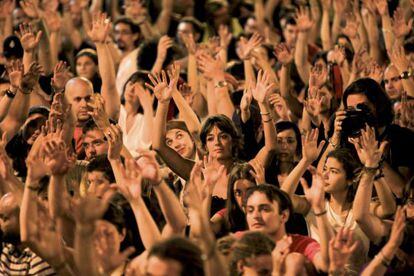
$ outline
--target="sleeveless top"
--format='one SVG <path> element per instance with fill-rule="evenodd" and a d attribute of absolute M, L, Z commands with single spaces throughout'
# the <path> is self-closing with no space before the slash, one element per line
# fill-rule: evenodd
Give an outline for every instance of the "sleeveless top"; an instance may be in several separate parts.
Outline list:
<path fill-rule="evenodd" d="M 359 275 L 359 273 L 364 264 L 368 263 L 368 256 L 369 246 L 370 242 L 369 239 L 358 225 L 353 216 L 353 211 L 351 208 L 345 218 L 335 213 L 327 200 L 325 203 L 325 209 L 326 207 L 328 221 L 333 230 L 335 234 L 339 232 L 342 227 L 350 228 L 353 232 L 353 240 L 359 240 L 359 246 L 351 256 L 349 261 L 345 268 L 348 275 Z M 311 209 L 305 218 L 307 223 L 308 231 L 311 237 L 320 243 L 319 233 L 317 228 L 316 217 Z"/>

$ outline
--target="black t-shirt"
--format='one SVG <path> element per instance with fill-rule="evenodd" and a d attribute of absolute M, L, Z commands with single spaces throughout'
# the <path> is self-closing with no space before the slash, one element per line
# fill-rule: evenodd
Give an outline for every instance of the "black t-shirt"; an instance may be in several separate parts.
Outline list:
<path fill-rule="evenodd" d="M 27 173 L 27 169 L 25 161 L 31 147 L 23 138 L 23 135 L 21 130 L 7 143 L 6 147 L 6 151 L 8 155 L 13 161 L 13 169 L 17 172 L 19 177 L 25 177 Z"/>

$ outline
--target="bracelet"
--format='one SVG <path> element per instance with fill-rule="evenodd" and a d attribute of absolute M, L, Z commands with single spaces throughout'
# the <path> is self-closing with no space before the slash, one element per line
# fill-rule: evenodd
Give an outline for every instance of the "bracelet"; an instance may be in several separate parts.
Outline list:
<path fill-rule="evenodd" d="M 325 210 L 319 213 L 315 213 L 314 211 L 314 216 L 318 217 L 319 216 L 325 215 L 327 212 L 326 208 Z"/>
<path fill-rule="evenodd" d="M 376 173 L 376 172 L 380 167 L 378 164 L 377 167 L 368 167 L 364 166 L 363 171 L 363 172 L 368 173 Z"/>
<path fill-rule="evenodd" d="M 40 186 L 28 185 L 27 184 L 27 188 L 32 191 L 36 192 L 40 190 L 41 187 Z"/>
<path fill-rule="evenodd" d="M 337 148 L 338 144 L 335 144 L 332 140 L 332 138 L 330 138 L 329 137 L 328 142 L 335 150 Z"/>
<path fill-rule="evenodd" d="M 270 118 L 266 120 L 262 120 L 263 123 L 267 123 L 273 121 L 273 120 L 274 119 Z"/>
<path fill-rule="evenodd" d="M 380 167 L 379 172 L 374 178 L 374 181 L 376 181 L 384 177 L 385 176 L 382 169 Z"/>
<path fill-rule="evenodd" d="M 267 113 L 261 112 L 260 111 L 260 115 L 264 116 L 269 115 L 270 115 L 270 112 L 265 112 Z"/>
<path fill-rule="evenodd" d="M 388 267 L 390 266 L 392 260 L 388 260 L 384 255 L 381 250 L 380 252 L 379 250 L 379 253 L 375 256 L 381 259 L 380 260 L 380 261 L 383 266 Z"/>

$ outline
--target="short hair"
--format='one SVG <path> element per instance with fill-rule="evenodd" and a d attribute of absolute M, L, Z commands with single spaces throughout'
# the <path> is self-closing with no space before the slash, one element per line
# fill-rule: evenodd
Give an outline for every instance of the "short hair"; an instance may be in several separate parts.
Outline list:
<path fill-rule="evenodd" d="M 163 241 L 156 244 L 149 250 L 148 257 L 155 256 L 161 259 L 167 259 L 176 261 L 180 263 L 182 268 L 181 275 L 184 276 L 204 276 L 203 262 L 201 258 L 202 252 L 199 247 L 189 240 L 185 238 L 176 236 Z"/>
<path fill-rule="evenodd" d="M 86 134 L 88 131 L 99 130 L 99 129 L 95 122 L 92 118 L 89 118 L 82 127 L 82 131 L 83 135 L 87 135 Z"/>
<path fill-rule="evenodd" d="M 200 39 L 203 35 L 204 33 L 204 27 L 202 23 L 200 21 L 195 18 L 191 16 L 184 16 L 186 17 L 181 18 L 179 22 L 180 23 L 187 23 L 192 24 L 193 28 L 195 32 L 200 34 Z"/>
<path fill-rule="evenodd" d="M 242 139 L 241 135 L 234 124 L 232 120 L 231 120 L 225 115 L 220 114 L 208 117 L 202 126 L 200 134 L 200 139 L 204 148 L 206 147 L 206 142 L 207 136 L 212 129 L 216 126 L 222 131 L 230 135 L 232 139 L 233 150 L 232 148 L 233 157 L 238 158 L 241 151 L 242 151 L 243 145 Z"/>
<path fill-rule="evenodd" d="M 139 26 L 134 23 L 130 18 L 125 16 L 121 16 L 116 19 L 113 24 L 114 28 L 117 24 L 121 23 L 124 24 L 129 25 L 130 28 L 133 34 L 140 33 L 140 29 Z"/>
<path fill-rule="evenodd" d="M 124 212 L 122 208 L 117 204 L 113 202 L 110 202 L 110 203 L 102 218 L 102 220 L 104 220 L 114 225 L 119 233 L 123 235 L 123 231 L 126 227 L 126 225 L 124 217 Z"/>
<path fill-rule="evenodd" d="M 184 121 L 178 120 L 171 120 L 167 122 L 166 127 L 166 131 L 168 131 L 174 129 L 178 129 L 182 130 L 186 132 L 192 137 L 190 132 L 187 127 L 187 126 Z"/>
<path fill-rule="evenodd" d="M 272 251 L 275 246 L 275 242 L 267 235 L 261 232 L 255 231 L 249 231 L 242 236 L 239 240 L 234 243 L 233 247 L 231 260 L 230 264 L 231 270 L 231 275 L 238 275 L 237 263 L 242 260 L 249 258 L 254 258 L 260 256 L 267 255 L 271 255 Z"/>
<path fill-rule="evenodd" d="M 146 41 L 141 44 L 140 49 L 138 53 L 136 61 L 137 61 L 137 66 L 139 69 L 144 70 L 150 71 L 152 68 L 156 60 L 159 39 L 151 39 L 153 40 Z M 173 62 L 174 55 L 178 52 L 178 50 L 176 46 L 170 47 L 167 51 L 166 57 L 162 65 L 162 68 L 164 68 Z"/>
<path fill-rule="evenodd" d="M 297 140 L 297 146 L 295 151 L 297 155 L 297 156 L 301 156 L 302 150 L 301 132 L 296 124 L 290 121 L 281 121 L 277 123 L 276 124 L 276 129 L 277 133 L 279 133 L 286 130 L 290 130 L 290 129 L 294 131 L 296 140 Z"/>
<path fill-rule="evenodd" d="M 255 186 L 248 189 L 246 193 L 246 203 L 253 193 L 258 192 L 264 194 L 270 202 L 276 201 L 278 204 L 280 213 L 288 209 L 290 218 L 293 213 L 293 207 L 292 202 L 288 194 L 284 191 L 277 187 L 273 185 L 267 184 L 260 184 L 262 185 Z"/>
<path fill-rule="evenodd" d="M 394 117 L 392 104 L 389 98 L 381 86 L 374 80 L 370 78 L 361 78 L 351 83 L 344 91 L 342 100 L 345 108 L 347 108 L 347 99 L 349 95 L 362 94 L 366 96 L 369 101 L 375 106 L 376 112 L 376 121 L 378 127 L 382 127 L 388 125 L 392 123 Z"/>
<path fill-rule="evenodd" d="M 100 172 L 104 173 L 105 178 L 111 183 L 115 183 L 115 177 L 110 163 L 108 159 L 106 154 L 102 154 L 95 157 L 91 160 L 87 166 L 87 172 L 99 171 Z"/>

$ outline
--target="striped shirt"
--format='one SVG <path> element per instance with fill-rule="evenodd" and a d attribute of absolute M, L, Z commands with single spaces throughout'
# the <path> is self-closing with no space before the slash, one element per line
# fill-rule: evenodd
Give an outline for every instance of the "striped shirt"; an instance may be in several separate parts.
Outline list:
<path fill-rule="evenodd" d="M 18 276 L 23 275 L 31 275 L 42 276 L 57 275 L 51 266 L 47 262 L 43 260 L 28 248 L 25 248 L 23 251 L 17 250 L 15 246 L 9 243 L 3 243 L 3 246 L 0 259 L 0 275 L 14 275 Z"/>

